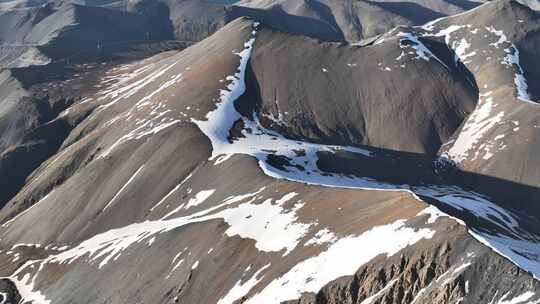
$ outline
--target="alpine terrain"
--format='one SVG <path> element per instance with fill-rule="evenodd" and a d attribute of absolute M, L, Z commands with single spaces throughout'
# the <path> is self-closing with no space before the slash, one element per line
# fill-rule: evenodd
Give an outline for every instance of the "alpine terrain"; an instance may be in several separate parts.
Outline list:
<path fill-rule="evenodd" d="M 117 0 L 0 0 L 0 304 L 134 303 L 269 304 L 411 304 L 511 304 L 540 303 L 540 2 L 536 0 Z"/>

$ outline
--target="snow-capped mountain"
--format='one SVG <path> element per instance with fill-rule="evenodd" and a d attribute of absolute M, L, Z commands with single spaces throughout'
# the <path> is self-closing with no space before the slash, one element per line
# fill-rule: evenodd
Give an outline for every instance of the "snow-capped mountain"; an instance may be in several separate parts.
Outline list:
<path fill-rule="evenodd" d="M 0 79 L 0 303 L 535 303 L 540 302 L 540 210 L 536 202 L 539 193 L 540 17 L 534 4 L 503 0 L 482 3 L 470 1 L 245 1 L 235 2 L 167 1 L 128 1 L 112 9 L 95 4 L 56 3 L 0 10 L 0 24 L 15 28 L 11 31 L 0 29 L 3 49 L 18 43 L 25 51 L 6 50 Z M 73 55 L 77 48 L 94 51 Z"/>

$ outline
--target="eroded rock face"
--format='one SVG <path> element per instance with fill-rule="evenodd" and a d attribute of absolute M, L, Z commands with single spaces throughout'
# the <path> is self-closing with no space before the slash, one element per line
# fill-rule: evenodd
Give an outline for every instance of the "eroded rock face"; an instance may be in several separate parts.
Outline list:
<path fill-rule="evenodd" d="M 288 303 L 451 303 L 455 302 L 470 303 L 497 303 L 519 298 L 527 300 L 533 297 L 535 291 L 538 287 L 538 282 L 525 274 L 521 270 L 477 243 L 458 225 L 449 225 L 443 238 L 433 238 L 429 245 L 425 242 L 414 249 L 407 249 L 398 256 L 376 259 L 359 269 L 353 276 L 337 280 L 328 284 L 316 294 L 307 294 L 298 300 Z"/>
<path fill-rule="evenodd" d="M 496 183 L 473 168 L 491 162 L 485 156 L 488 136 L 501 128 L 495 107 L 513 108 L 527 119 L 535 115 L 535 84 L 524 90 L 519 75 L 528 84 L 536 66 L 486 58 L 513 55 L 511 40 L 524 47 L 524 62 L 534 62 L 534 41 L 538 19 L 537 14 L 511 1 L 495 1 L 468 13 L 421 26 L 397 28 L 363 46 L 324 42 L 284 32 L 246 18 L 236 19 L 203 41 L 184 50 L 165 52 L 144 59 L 88 65 L 13 69 L 2 79 L 0 95 L 7 109 L 0 118 L 24 121 L 16 129 L 2 128 L 7 154 L 14 145 L 20 163 L 36 165 L 24 173 L 18 188 L 0 212 L 0 276 L 5 277 L 0 289 L 18 290 L 25 300 L 40 303 L 355 303 L 493 303 L 538 301 L 538 292 L 538 208 L 528 200 L 519 201 L 502 189 L 523 193 L 520 198 L 534 195 L 534 189 L 523 192 L 510 172 L 498 171 L 510 180 Z M 484 132 L 466 149 L 459 150 L 461 135 L 470 135 L 479 125 Z M 42 156 L 27 152 L 30 145 L 50 147 Z M 515 154 L 517 150 L 492 149 L 495 158 Z M 535 145 L 525 140 L 519 150 L 534 150 Z M 497 192 L 481 185 L 497 184 Z M 491 29 L 483 24 L 498 21 Z"/>

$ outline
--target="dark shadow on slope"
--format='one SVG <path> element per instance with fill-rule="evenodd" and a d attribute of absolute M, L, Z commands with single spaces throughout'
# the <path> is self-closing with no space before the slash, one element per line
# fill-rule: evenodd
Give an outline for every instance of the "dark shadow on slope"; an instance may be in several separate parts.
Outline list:
<path fill-rule="evenodd" d="M 322 21 L 301 16 L 297 16 L 291 15 L 284 11 L 279 7 L 275 7 L 269 10 L 254 9 L 246 7 L 232 6 L 227 9 L 226 21 L 229 22 L 240 17 L 249 17 L 269 27 L 285 32 L 302 35 L 327 41 L 344 41 L 345 39 L 343 33 L 332 25 Z"/>
<path fill-rule="evenodd" d="M 342 31 L 337 22 L 333 13 L 329 7 L 322 1 L 318 1 L 308 0 L 304 2 L 304 3 L 310 7 L 320 16 L 322 20 L 326 21 L 334 30 L 336 32 L 340 33 L 343 37 L 343 39 L 345 39 Z"/>
<path fill-rule="evenodd" d="M 533 101 L 540 102 L 540 81 L 536 80 L 540 78 L 540 60 L 538 60 L 538 50 L 540 50 L 540 29 L 527 33 L 520 43 L 515 46 L 521 51 L 519 52 L 520 65 L 523 70 L 525 79 L 527 79 L 528 93 Z M 540 20 L 540 12 L 537 15 Z"/>
<path fill-rule="evenodd" d="M 19 293 L 15 284 L 9 279 L 0 279 L 0 303 L 20 303 L 22 299 Z"/>
<path fill-rule="evenodd" d="M 71 66 L 66 66 L 62 63 L 55 63 L 44 66 L 31 66 L 23 68 L 14 68 L 10 69 L 13 76 L 15 78 L 20 82 L 25 89 L 29 88 L 33 85 L 44 83 L 51 81 L 63 81 L 68 79 L 74 74 L 74 70 Z"/>
<path fill-rule="evenodd" d="M 457 6 L 463 9 L 464 10 L 469 10 L 474 8 L 480 5 L 482 3 L 476 2 L 474 2 L 466 0 L 445 0 L 445 2 L 449 3 L 449 4 Z"/>
<path fill-rule="evenodd" d="M 456 52 L 447 45 L 441 41 L 433 39 L 429 39 L 420 37 L 419 40 L 430 49 L 430 51 L 442 61 L 451 69 L 451 73 L 454 79 L 465 79 L 474 91 L 475 91 L 478 99 L 479 89 L 474 76 L 472 72 L 459 60 L 456 61 Z"/>
<path fill-rule="evenodd" d="M 251 120 L 254 120 L 254 115 L 260 107 L 262 102 L 260 94 L 260 88 L 259 83 L 256 78 L 252 68 L 252 65 L 248 62 L 245 73 L 245 78 L 246 90 L 244 94 L 237 99 L 234 103 L 235 108 L 242 116 L 246 117 Z"/>
<path fill-rule="evenodd" d="M 450 162 L 422 154 L 381 149 L 368 147 L 374 153 L 371 157 L 346 151 L 330 152 L 319 152 L 318 168 L 324 172 L 354 177 L 371 178 L 377 181 L 392 184 L 404 189 L 413 189 L 417 187 L 436 187 L 449 188 L 456 186 L 463 190 L 486 198 L 497 205 L 510 211 L 519 216 L 520 226 L 527 231 L 531 231 L 540 234 L 540 205 L 538 201 L 540 190 L 539 186 L 527 185 L 499 178 L 461 170 L 457 168 Z M 474 216 L 466 211 L 457 210 L 431 197 L 422 196 L 423 200 L 438 207 L 445 212 L 464 220 L 473 227 L 486 230 L 497 230 L 493 225 Z"/>
<path fill-rule="evenodd" d="M 170 16 L 170 8 L 165 3 L 158 1 L 140 1 L 135 4 L 134 10 L 144 17 L 145 19 L 147 35 L 147 39 L 160 40 L 170 40 L 174 39 L 174 28 Z"/>
<path fill-rule="evenodd" d="M 169 8 L 159 1 L 152 9 L 143 10 L 142 14 L 137 14 L 98 7 L 83 6 L 75 5 L 71 6 L 65 5 L 60 10 L 72 11 L 75 16 L 76 24 L 63 27 L 57 36 L 44 45 L 39 46 L 39 50 L 55 61 L 59 61 L 72 59 L 78 61 L 91 60 L 125 51 L 132 45 L 162 41 L 174 40 L 174 30 L 169 18 Z"/>
<path fill-rule="evenodd" d="M 0 193 L 0 208 L 4 206 L 12 197 L 16 195 L 26 182 L 26 178 L 46 160 L 52 155 L 57 152 L 65 138 L 67 137 L 72 128 L 67 122 L 60 120 L 56 120 L 39 127 L 23 138 L 23 143 L 5 151 L 0 156 L 0 187 L 2 190 Z"/>
<path fill-rule="evenodd" d="M 384 2 L 365 0 L 359 0 L 372 5 L 377 6 L 385 10 L 405 18 L 412 21 L 416 24 L 423 24 L 435 19 L 446 16 L 446 15 L 440 13 L 415 3 L 403 2 Z"/>
<path fill-rule="evenodd" d="M 18 105 L 0 119 L 0 135 L 2 136 L 9 131 L 9 124 L 11 120 L 23 119 L 30 119 L 36 122 L 31 124 L 18 126 L 18 138 L 6 143 L 0 151 L 0 204 L 0 209 L 20 191 L 34 171 L 44 162 L 57 152 L 71 131 L 92 112 L 92 108 L 74 114 L 69 118 L 63 116 L 59 117 L 60 113 L 79 100 L 82 92 L 91 92 L 96 89 L 94 85 L 104 69 L 110 66 L 98 64 L 66 67 L 58 65 L 36 66 L 12 70 L 12 75 L 29 91 L 29 96 L 20 101 Z M 86 73 L 84 77 L 79 78 L 74 75 Z M 64 82 L 67 78 L 70 82 Z"/>

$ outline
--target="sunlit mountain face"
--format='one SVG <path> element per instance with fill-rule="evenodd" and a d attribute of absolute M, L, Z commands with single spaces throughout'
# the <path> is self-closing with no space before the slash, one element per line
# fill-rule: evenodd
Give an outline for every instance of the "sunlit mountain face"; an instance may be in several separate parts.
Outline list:
<path fill-rule="evenodd" d="M 61 1 L 17 0 L 0 2 L 0 304 L 15 303 L 232 303 L 349 304 L 402 303 L 540 303 L 540 189 L 540 15 L 537 1 L 421 1 L 276 0 L 204 1 L 197 0 Z"/>

